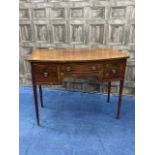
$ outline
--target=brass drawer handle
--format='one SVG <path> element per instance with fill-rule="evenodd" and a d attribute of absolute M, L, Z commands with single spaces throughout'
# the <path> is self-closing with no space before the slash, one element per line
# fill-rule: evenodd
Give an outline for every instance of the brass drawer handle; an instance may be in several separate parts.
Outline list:
<path fill-rule="evenodd" d="M 115 74 L 116 74 L 116 69 L 112 69 L 112 73 Z"/>
<path fill-rule="evenodd" d="M 66 70 L 68 72 L 72 71 L 71 70 L 71 67 L 67 67 Z"/>
<path fill-rule="evenodd" d="M 92 70 L 95 71 L 96 71 L 96 66 L 92 66 Z"/>
<path fill-rule="evenodd" d="M 59 74 L 62 76 L 65 74 L 62 72 Z"/>
<path fill-rule="evenodd" d="M 45 72 L 43 73 L 44 77 L 48 77 L 48 72 Z"/>

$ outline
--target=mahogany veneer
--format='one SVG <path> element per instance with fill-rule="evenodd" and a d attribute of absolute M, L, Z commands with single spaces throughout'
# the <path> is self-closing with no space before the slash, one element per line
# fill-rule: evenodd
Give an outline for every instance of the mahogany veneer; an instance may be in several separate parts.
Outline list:
<path fill-rule="evenodd" d="M 61 84 L 65 77 L 79 78 L 88 78 L 93 77 L 97 78 L 99 82 L 108 81 L 108 103 L 110 100 L 111 81 L 120 81 L 120 88 L 116 118 L 118 119 L 120 114 L 123 85 L 127 58 L 130 57 L 126 53 L 116 49 L 86 49 L 76 49 L 42 50 L 36 50 L 31 53 L 28 59 L 31 64 L 32 78 L 35 106 L 37 122 L 39 126 L 39 113 L 38 108 L 37 93 L 36 89 L 37 85 L 39 85 L 41 104 L 43 108 L 42 90 L 41 85 L 54 84 Z"/>

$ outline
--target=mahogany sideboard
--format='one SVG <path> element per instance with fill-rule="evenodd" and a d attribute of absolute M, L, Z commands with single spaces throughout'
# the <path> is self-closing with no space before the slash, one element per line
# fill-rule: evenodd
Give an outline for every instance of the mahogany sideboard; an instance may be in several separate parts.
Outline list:
<path fill-rule="evenodd" d="M 124 79 L 125 74 L 126 62 L 129 57 L 126 53 L 116 49 L 93 49 L 95 48 L 89 49 L 68 49 L 46 50 L 34 50 L 29 56 L 28 61 L 31 63 L 32 81 L 34 96 L 34 101 L 37 123 L 39 126 L 39 115 L 37 95 L 37 86 L 39 86 L 40 97 L 41 103 L 41 107 L 43 107 L 42 85 L 51 85 L 62 84 L 63 80 L 67 77 L 78 78 L 88 78 L 92 77 L 97 79 L 100 82 L 104 82 L 102 81 L 108 82 L 108 97 L 107 101 L 109 102 L 110 98 L 111 84 L 112 81 L 119 81 L 120 83 L 118 100 L 118 104 L 117 108 L 116 117 L 118 119 L 120 115 L 122 94 Z"/>

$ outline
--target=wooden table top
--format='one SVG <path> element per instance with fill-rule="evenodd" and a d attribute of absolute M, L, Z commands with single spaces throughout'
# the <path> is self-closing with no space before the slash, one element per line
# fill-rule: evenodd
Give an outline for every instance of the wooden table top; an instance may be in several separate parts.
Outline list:
<path fill-rule="evenodd" d="M 28 60 L 32 62 L 41 62 L 39 61 L 48 62 L 46 61 L 55 62 L 78 62 L 97 61 L 108 60 L 123 59 L 121 58 L 126 59 L 129 57 L 128 54 L 117 49 L 104 49 L 90 48 L 86 48 L 82 49 L 63 49 L 45 50 L 35 50 L 29 55 Z"/>

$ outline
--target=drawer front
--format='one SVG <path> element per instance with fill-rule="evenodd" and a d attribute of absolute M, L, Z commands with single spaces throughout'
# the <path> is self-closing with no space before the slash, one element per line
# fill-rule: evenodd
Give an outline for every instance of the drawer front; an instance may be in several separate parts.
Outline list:
<path fill-rule="evenodd" d="M 102 70 L 102 65 L 100 64 L 69 64 L 67 65 L 61 65 L 60 70 L 62 72 L 66 74 L 75 73 L 92 73 L 97 72 Z"/>
<path fill-rule="evenodd" d="M 60 78 L 62 82 L 64 79 L 65 78 L 95 78 L 99 80 L 101 79 L 101 76 L 99 72 L 93 73 L 70 73 L 66 74 L 62 72 L 60 74 Z"/>
<path fill-rule="evenodd" d="M 120 61 L 108 61 L 103 64 L 103 79 L 120 79 L 124 78 L 125 69 L 126 63 L 126 61 L 122 61 L 124 60 Z"/>
<path fill-rule="evenodd" d="M 33 65 L 34 79 L 35 77 L 36 82 L 45 83 L 53 83 L 58 82 L 57 70 L 57 66 L 50 64 L 51 65 L 45 64 L 35 64 L 37 65 Z"/>
<path fill-rule="evenodd" d="M 60 79 L 63 80 L 65 78 L 71 77 L 74 78 L 88 78 L 93 77 L 99 79 L 101 78 L 101 74 L 100 74 L 102 70 L 102 64 L 95 64 L 86 63 L 82 64 L 69 64 L 61 65 L 60 68 Z"/>

